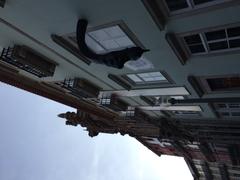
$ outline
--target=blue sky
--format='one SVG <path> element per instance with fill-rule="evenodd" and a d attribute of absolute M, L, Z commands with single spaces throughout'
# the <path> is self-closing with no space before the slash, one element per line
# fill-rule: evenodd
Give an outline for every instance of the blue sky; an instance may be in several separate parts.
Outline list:
<path fill-rule="evenodd" d="M 0 137 L 0 180 L 43 180 L 107 180 L 173 180 L 177 179 L 186 180 L 192 180 L 192 177 L 185 163 L 182 158 L 166 156 L 158 157 L 137 141 L 129 136 L 111 135 L 101 134 L 94 138 L 88 137 L 87 132 L 80 127 L 65 126 L 65 122 L 57 117 L 57 114 L 68 111 L 74 111 L 74 109 L 4 84 L 0 83 L 1 114 Z"/>

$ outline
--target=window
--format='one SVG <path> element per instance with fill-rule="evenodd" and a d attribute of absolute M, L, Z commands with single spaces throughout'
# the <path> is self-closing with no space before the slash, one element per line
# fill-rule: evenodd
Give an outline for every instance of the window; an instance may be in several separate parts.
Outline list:
<path fill-rule="evenodd" d="M 240 103 L 214 103 L 213 106 L 215 110 L 219 117 L 224 118 L 236 118 L 234 117 L 239 118 L 240 116 Z"/>
<path fill-rule="evenodd" d="M 88 32 L 86 36 L 86 42 L 87 44 L 94 52 L 99 53 L 105 53 L 109 51 L 118 50 L 129 47 L 131 47 L 135 46 L 134 42 L 131 40 L 119 25 L 115 25 L 113 26 L 112 26 L 104 28 L 91 31 Z M 74 32 L 73 34 L 69 35 L 69 37 L 74 43 L 78 43 L 76 41 L 76 36 Z"/>
<path fill-rule="evenodd" d="M 231 0 L 166 0 L 164 1 L 167 7 L 169 14 L 172 15 L 180 14 L 185 12 L 192 11 L 199 9 L 206 8 L 210 6 L 214 6 L 222 3 L 231 2 Z"/>
<path fill-rule="evenodd" d="M 149 12 L 152 18 L 161 31 L 162 30 L 164 29 L 168 21 L 175 17 L 182 17 L 194 15 L 198 13 L 201 13 L 214 10 L 217 9 L 237 5 L 240 3 L 239 0 L 142 0 L 143 3 L 146 8 Z"/>
<path fill-rule="evenodd" d="M 144 72 L 125 74 L 119 75 L 109 74 L 108 77 L 110 79 L 116 83 L 121 86 L 125 89 L 129 90 L 131 89 L 146 88 L 150 89 L 151 88 L 164 87 L 165 85 L 169 85 L 174 83 L 172 79 L 170 78 L 166 72 L 162 71 L 155 71 L 153 72 Z"/>
<path fill-rule="evenodd" d="M 195 111 L 172 111 L 172 113 L 174 113 L 176 115 L 196 115 L 199 113 Z"/>
<path fill-rule="evenodd" d="M 135 116 L 135 107 L 132 107 L 130 105 L 126 111 L 126 116 L 125 114 L 126 118 L 130 118 Z"/>
<path fill-rule="evenodd" d="M 7 0 L 0 0 L 0 7 L 2 7 L 3 8 L 5 4 L 5 1 Z"/>
<path fill-rule="evenodd" d="M 101 98 L 100 100 L 100 104 L 103 105 L 110 105 L 111 99 L 109 98 Z"/>
<path fill-rule="evenodd" d="M 150 83 L 165 82 L 165 83 L 168 82 L 166 78 L 159 72 L 150 72 L 146 73 L 142 73 L 132 74 L 128 74 L 126 75 L 128 79 L 136 84 L 146 84 Z"/>
<path fill-rule="evenodd" d="M 129 104 L 124 101 L 117 96 L 115 95 L 110 95 L 112 96 L 108 96 L 100 98 L 100 105 L 102 105 L 116 111 L 127 111 L 129 106 Z M 133 109 L 132 112 L 134 112 Z"/>
<path fill-rule="evenodd" d="M 185 111 L 177 110 L 179 111 L 173 110 L 175 111 L 162 111 L 172 117 L 197 117 L 201 115 L 199 111 Z"/>
<path fill-rule="evenodd" d="M 205 31 L 189 35 L 183 36 L 183 40 L 186 45 L 189 52 L 189 53 L 193 55 L 206 54 L 218 52 L 232 51 L 233 50 L 240 49 L 240 26 L 234 26 L 236 27 L 224 28 L 209 31 Z"/>
<path fill-rule="evenodd" d="M 187 8 L 189 7 L 187 1 L 185 0 L 177 0 L 179 1 L 173 0 L 166 0 L 166 5 L 167 3 L 168 8 L 171 12 L 174 11 L 175 11 Z"/>
<path fill-rule="evenodd" d="M 205 52 L 206 52 L 203 43 L 199 34 L 194 34 L 196 35 L 185 36 L 184 39 L 191 53 L 194 54 Z"/>
<path fill-rule="evenodd" d="M 237 90 L 235 89 L 239 90 L 240 86 L 240 77 L 230 77 L 228 78 L 217 78 L 207 79 L 208 84 L 212 91 L 231 90 Z"/>
<path fill-rule="evenodd" d="M 60 87 L 66 89 L 71 94 L 77 97 L 82 98 L 97 98 L 100 90 L 101 90 L 101 88 L 90 82 L 84 79 L 76 78 L 72 78 L 74 79 L 65 79 L 64 81 L 56 82 L 54 83 Z"/>
<path fill-rule="evenodd" d="M 194 81 L 196 83 L 191 83 L 193 87 L 196 91 L 202 91 L 201 96 L 204 94 L 208 94 L 213 93 L 217 94 L 222 93 L 238 93 L 240 90 L 240 75 L 226 75 L 222 76 L 216 75 L 218 76 L 213 76 L 191 77 Z"/>
<path fill-rule="evenodd" d="M 124 22 L 120 21 L 116 21 L 118 22 L 114 22 L 96 27 L 88 28 L 86 35 L 86 42 L 87 44 L 95 53 L 100 54 L 106 53 L 112 51 L 119 50 L 130 47 L 137 46 L 144 48 L 142 44 L 140 42 L 127 26 Z M 82 60 L 87 63 L 90 64 L 91 60 L 87 58 L 80 54 L 79 55 L 78 47 L 76 39 L 76 33 L 74 32 L 72 33 L 66 34 L 62 36 L 53 35 L 52 37 L 55 42 L 63 47 Z"/>

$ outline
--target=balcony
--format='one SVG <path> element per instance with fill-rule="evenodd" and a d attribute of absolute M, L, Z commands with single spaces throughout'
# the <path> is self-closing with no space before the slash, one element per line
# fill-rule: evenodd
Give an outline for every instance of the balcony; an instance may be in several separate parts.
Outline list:
<path fill-rule="evenodd" d="M 51 60 L 36 52 L 30 48 L 26 46 L 22 46 L 16 45 L 12 48 L 8 47 L 3 49 L 1 55 L 0 60 L 12 65 L 18 68 L 34 75 L 40 78 L 45 77 L 49 77 L 54 75 L 55 69 L 57 64 Z"/>

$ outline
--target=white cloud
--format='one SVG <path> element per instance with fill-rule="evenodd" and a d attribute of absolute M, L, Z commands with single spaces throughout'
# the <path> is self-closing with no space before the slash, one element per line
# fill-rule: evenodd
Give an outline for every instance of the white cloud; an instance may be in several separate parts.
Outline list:
<path fill-rule="evenodd" d="M 67 179 L 76 180 L 82 179 L 87 180 L 147 180 L 166 180 L 183 179 L 185 180 L 192 179 L 189 171 L 183 160 L 175 157 L 169 157 L 163 156 L 160 158 L 134 139 L 128 136 L 112 135 L 100 135 L 95 138 L 90 138 L 82 128 L 66 126 L 63 120 L 57 118 L 57 114 L 73 109 L 54 102 L 14 88 L 6 85 L 0 84 L 1 114 L 0 139 L 0 179 L 15 180 L 39 180 L 63 180 Z"/>

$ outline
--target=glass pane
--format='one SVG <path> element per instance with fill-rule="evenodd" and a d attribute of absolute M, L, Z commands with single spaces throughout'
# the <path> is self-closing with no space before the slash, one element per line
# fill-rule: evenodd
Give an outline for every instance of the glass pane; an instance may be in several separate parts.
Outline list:
<path fill-rule="evenodd" d="M 131 79 L 133 81 L 137 83 L 142 82 L 142 81 L 137 75 L 133 74 L 130 74 L 126 76 Z"/>
<path fill-rule="evenodd" d="M 187 8 L 189 7 L 186 1 L 187 0 L 166 0 L 167 5 L 170 11 L 175 11 Z"/>
<path fill-rule="evenodd" d="M 164 81 L 167 79 L 159 72 L 153 72 L 149 73 L 140 73 L 137 75 L 143 79 L 143 80 L 147 82 L 152 81 Z"/>
<path fill-rule="evenodd" d="M 228 48 L 228 44 L 227 41 L 219 41 L 221 42 L 211 43 L 207 44 L 209 45 L 209 49 L 212 51 L 219 50 L 227 49 Z"/>
<path fill-rule="evenodd" d="M 229 104 L 229 108 L 240 108 L 240 104 Z"/>
<path fill-rule="evenodd" d="M 236 39 L 234 40 L 230 40 L 229 42 L 230 48 L 235 48 L 240 47 L 240 39 Z"/>
<path fill-rule="evenodd" d="M 229 78 L 219 78 L 207 79 L 208 84 L 212 91 L 223 90 L 230 90 L 239 89 L 240 87 L 240 78 L 238 77 L 231 77 Z"/>
<path fill-rule="evenodd" d="M 158 76 L 153 78 L 155 79 L 153 80 L 158 81 L 165 81 L 167 79 L 163 76 Z"/>
<path fill-rule="evenodd" d="M 195 44 L 201 44 L 202 42 L 199 34 L 194 35 L 186 36 L 185 35 L 184 39 L 188 45 Z"/>
<path fill-rule="evenodd" d="M 219 31 L 215 31 L 207 32 L 205 34 L 206 38 L 208 41 L 221 39 L 225 39 L 226 38 L 226 34 L 225 30 L 217 30 Z"/>
<path fill-rule="evenodd" d="M 224 116 L 230 116 L 230 113 L 226 112 L 222 112 L 221 115 Z"/>
<path fill-rule="evenodd" d="M 197 113 L 198 112 L 190 111 L 175 111 L 173 112 L 177 115 L 196 115 Z"/>
<path fill-rule="evenodd" d="M 111 50 L 119 49 L 120 47 L 118 43 L 114 40 L 108 40 L 104 41 L 101 41 L 100 43 L 105 49 L 110 51 Z"/>
<path fill-rule="evenodd" d="M 154 78 L 150 77 L 146 77 L 144 78 L 143 78 L 145 82 L 148 82 L 155 81 Z"/>
<path fill-rule="evenodd" d="M 216 2 L 220 0 L 193 0 L 194 4 L 197 5 L 198 5 L 211 2 L 216 1 Z"/>
<path fill-rule="evenodd" d="M 117 38 L 125 36 L 125 34 L 119 26 L 117 25 L 118 26 L 114 26 L 103 29 L 108 35 L 110 35 L 111 38 Z"/>
<path fill-rule="evenodd" d="M 240 112 L 232 112 L 232 116 L 240 116 Z"/>
<path fill-rule="evenodd" d="M 86 43 L 91 49 L 92 50 L 97 53 L 102 53 L 106 52 L 103 47 L 102 47 L 94 40 L 88 35 L 86 35 L 85 40 L 86 38 Z"/>
<path fill-rule="evenodd" d="M 148 74 L 151 76 L 154 77 L 163 77 L 161 73 L 159 72 L 152 72 Z"/>
<path fill-rule="evenodd" d="M 92 49 L 96 52 L 98 52 L 103 53 L 107 51 L 111 51 L 123 49 L 129 47 L 135 46 L 134 42 L 129 38 L 127 34 L 123 31 L 119 25 L 114 25 L 116 26 L 112 26 L 105 28 L 93 31 L 88 32 L 88 36 L 90 36 L 86 40 L 90 47 Z M 98 44 L 98 48 L 96 44 L 91 43 L 91 44 L 88 42 L 91 38 L 97 42 Z M 102 47 L 104 50 L 104 52 L 101 52 L 99 49 Z"/>
<path fill-rule="evenodd" d="M 236 28 L 231 28 L 227 29 L 228 37 L 233 37 L 240 36 L 240 27 L 234 27 Z"/>
<path fill-rule="evenodd" d="M 203 45 L 193 45 L 189 46 L 189 48 L 192 54 L 201 53 L 205 52 L 205 49 Z"/>
<path fill-rule="evenodd" d="M 88 33 L 88 35 L 98 41 L 98 42 L 108 40 L 112 38 L 105 32 L 105 31 L 101 29 L 102 30 L 98 30 L 94 31 Z"/>
<path fill-rule="evenodd" d="M 218 106 L 217 104 L 218 108 L 226 108 L 226 104 L 218 104 Z"/>
<path fill-rule="evenodd" d="M 126 36 L 123 37 L 115 39 L 115 42 L 121 47 L 130 47 L 134 46 L 134 43 Z"/>
<path fill-rule="evenodd" d="M 150 77 L 150 74 L 148 73 L 139 73 L 138 76 L 142 78 L 145 78 Z"/>

